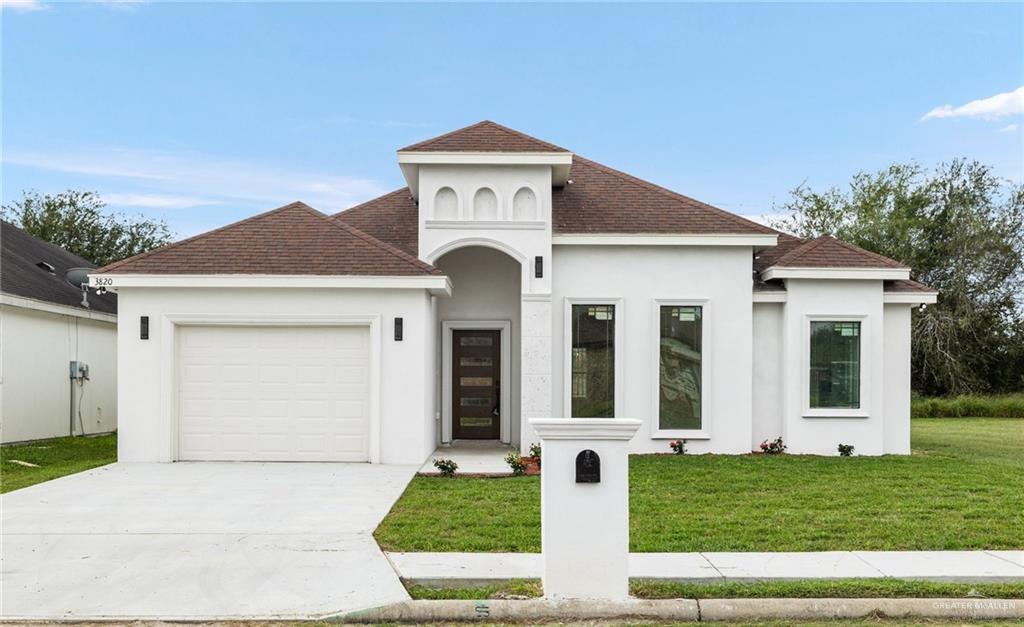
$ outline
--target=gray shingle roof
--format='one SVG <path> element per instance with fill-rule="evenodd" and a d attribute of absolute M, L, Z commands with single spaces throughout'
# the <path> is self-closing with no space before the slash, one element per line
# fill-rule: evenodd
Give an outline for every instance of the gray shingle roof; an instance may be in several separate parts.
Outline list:
<path fill-rule="evenodd" d="M 82 296 L 80 288 L 71 285 L 65 279 L 65 274 L 70 268 L 81 267 L 96 268 L 96 265 L 51 243 L 35 237 L 6 221 L 0 221 L 0 291 L 15 296 L 84 309 L 81 305 Z M 90 290 L 88 300 L 92 311 L 115 314 L 117 310 L 117 300 L 114 294 L 99 295 Z M 49 264 L 53 269 L 52 273 L 37 264 Z"/>

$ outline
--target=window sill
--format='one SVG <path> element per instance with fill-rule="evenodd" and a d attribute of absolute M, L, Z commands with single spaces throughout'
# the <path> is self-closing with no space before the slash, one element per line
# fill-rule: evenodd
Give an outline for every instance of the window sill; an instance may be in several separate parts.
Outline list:
<path fill-rule="evenodd" d="M 824 418 L 838 418 L 861 419 L 869 418 L 870 414 L 865 410 L 861 409 L 835 409 L 831 410 L 806 410 L 803 414 L 803 418 L 813 419 Z"/>
<path fill-rule="evenodd" d="M 668 430 L 656 429 L 652 432 L 651 439 L 662 440 L 674 440 L 678 439 L 693 440 L 709 440 L 711 436 L 706 430 L 680 430 L 682 429 Z"/>

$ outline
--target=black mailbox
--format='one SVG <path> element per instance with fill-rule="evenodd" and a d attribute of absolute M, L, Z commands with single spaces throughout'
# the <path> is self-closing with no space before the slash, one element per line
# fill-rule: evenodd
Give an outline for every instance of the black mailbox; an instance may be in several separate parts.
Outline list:
<path fill-rule="evenodd" d="M 598 483 L 601 481 L 600 474 L 600 457 L 595 451 L 587 449 L 580 452 L 576 458 L 576 483 Z"/>

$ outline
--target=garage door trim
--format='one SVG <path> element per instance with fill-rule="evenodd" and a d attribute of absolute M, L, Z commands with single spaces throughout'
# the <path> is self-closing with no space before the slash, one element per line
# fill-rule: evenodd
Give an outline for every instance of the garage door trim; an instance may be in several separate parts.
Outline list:
<path fill-rule="evenodd" d="M 160 339 L 164 346 L 174 349 L 160 351 L 165 356 L 160 381 L 169 382 L 169 388 L 161 388 L 162 420 L 170 435 L 169 441 L 168 460 L 179 461 L 179 441 L 178 370 L 179 361 L 178 328 L 184 326 L 309 326 L 318 327 L 341 326 L 360 326 L 368 328 L 369 340 L 369 463 L 380 463 L 380 376 L 381 316 L 340 314 L 318 315 L 245 314 L 165 314 L 161 319 Z"/>

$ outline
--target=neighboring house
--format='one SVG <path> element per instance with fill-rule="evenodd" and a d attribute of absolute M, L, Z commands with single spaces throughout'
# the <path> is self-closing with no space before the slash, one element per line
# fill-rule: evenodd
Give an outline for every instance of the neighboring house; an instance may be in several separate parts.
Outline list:
<path fill-rule="evenodd" d="M 0 224 L 0 441 L 5 443 L 65 436 L 111 432 L 117 427 L 117 395 L 116 388 L 117 354 L 116 296 L 88 293 L 88 307 L 83 306 L 83 291 L 66 280 L 66 272 L 72 268 L 96 268 L 94 264 L 55 245 L 37 238 L 5 221 Z M 71 378 L 71 361 L 88 366 L 87 379 L 81 371 L 75 379 Z"/>
<path fill-rule="evenodd" d="M 494 123 L 484 122 L 399 150 L 398 163 L 409 186 L 330 217 L 298 202 L 103 268 L 92 281 L 120 293 L 120 458 L 124 460 L 326 460 L 420 463 L 440 444 L 460 439 L 496 439 L 523 448 L 537 439 L 527 421 L 534 417 L 612 416 L 641 419 L 645 425 L 630 446 L 637 452 L 667 452 L 670 439 L 686 438 L 691 452 L 747 453 L 766 438 L 783 437 L 792 453 L 836 454 L 837 443 L 855 444 L 858 454 L 909 453 L 911 307 L 936 300 L 936 292 L 912 280 L 902 264 L 829 237 L 805 241 L 667 190 Z"/>

